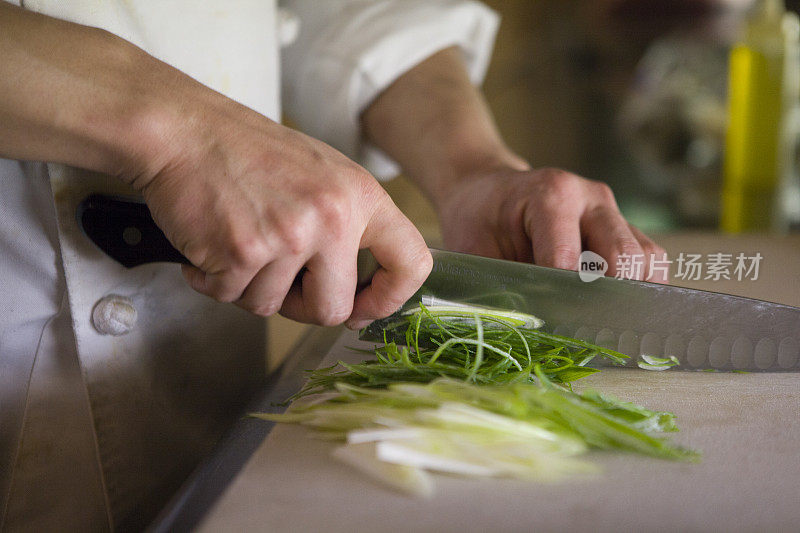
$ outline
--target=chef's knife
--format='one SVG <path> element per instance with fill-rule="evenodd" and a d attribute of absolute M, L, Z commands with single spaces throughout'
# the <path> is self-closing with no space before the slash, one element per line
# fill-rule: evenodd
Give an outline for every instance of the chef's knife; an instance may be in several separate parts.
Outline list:
<path fill-rule="evenodd" d="M 639 281 L 603 277 L 590 282 L 582 281 L 577 272 L 432 249 L 434 268 L 421 289 L 397 314 L 369 325 L 361 338 L 367 340 L 381 341 L 383 328 L 396 323 L 403 311 L 418 304 L 425 298 L 517 311 L 537 316 L 545 321 L 544 330 L 585 340 L 632 356 L 631 364 L 642 354 L 677 357 L 684 369 L 740 370 L 753 371 L 800 371 L 800 308 L 730 295 Z"/>
<path fill-rule="evenodd" d="M 528 313 L 544 319 L 546 331 L 582 339 L 628 354 L 634 360 L 641 354 L 677 356 L 683 369 L 743 370 L 748 371 L 800 371 L 800 308 L 724 294 L 644 282 L 603 277 L 590 282 L 583 282 L 576 272 L 431 249 L 434 260 L 433 271 L 421 288 L 398 313 L 388 318 L 374 322 L 363 331 L 361 339 L 382 341 L 382 327 L 395 323 L 404 310 L 417 306 L 423 297 Z M 155 261 L 187 262 L 169 243 L 155 224 L 144 204 L 124 199 L 94 195 L 83 202 L 78 215 L 85 233 L 110 256 L 128 267 Z"/>

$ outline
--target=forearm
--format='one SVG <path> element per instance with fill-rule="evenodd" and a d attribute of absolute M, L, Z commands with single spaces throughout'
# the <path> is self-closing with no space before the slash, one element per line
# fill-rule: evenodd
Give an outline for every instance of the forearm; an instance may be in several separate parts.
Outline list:
<path fill-rule="evenodd" d="M 154 93 L 168 91 L 175 77 L 168 66 L 156 60 L 128 42 L 104 31 L 32 13 L 0 1 L 0 146 L 0 155 L 7 158 L 59 162 L 120 176 L 137 172 L 133 170 L 151 152 L 150 147 L 166 131 L 164 118 L 155 104 Z"/>
<path fill-rule="evenodd" d="M 451 187 L 477 171 L 489 171 L 494 168 L 523 170 L 528 168 L 528 164 L 507 148 L 496 127 L 490 112 L 479 90 L 471 83 L 457 48 L 450 48 L 437 53 L 402 76 L 379 96 L 361 116 L 366 137 L 396 160 L 411 179 L 416 182 L 435 204 L 449 193 Z"/>
<path fill-rule="evenodd" d="M 432 268 L 432 258 L 421 236 L 369 173 L 331 147 L 281 125 L 216 92 L 126 42 L 108 33 L 20 11 L 0 1 L 0 156 L 62 162 L 119 176 L 141 191 L 154 219 L 171 243 L 192 263 L 182 268 L 191 286 L 201 293 L 265 316 L 279 311 L 297 320 L 332 326 L 346 321 L 355 329 L 392 313 L 417 290 Z M 360 247 L 369 248 L 380 265 L 368 286 L 356 293 L 356 257 Z"/>
<path fill-rule="evenodd" d="M 617 274 L 615 258 L 640 255 L 661 258 L 664 251 L 624 219 L 608 186 L 558 169 L 530 169 L 527 163 L 508 149 L 499 134 L 480 92 L 472 86 L 456 49 L 447 49 L 433 56 L 401 77 L 377 98 L 362 117 L 366 137 L 399 162 L 406 174 L 419 184 L 433 202 L 440 219 L 444 246 L 457 251 L 521 261 L 532 261 L 545 266 L 570 269 L 576 268 L 581 250 L 590 249 L 610 261 L 609 275 Z"/>

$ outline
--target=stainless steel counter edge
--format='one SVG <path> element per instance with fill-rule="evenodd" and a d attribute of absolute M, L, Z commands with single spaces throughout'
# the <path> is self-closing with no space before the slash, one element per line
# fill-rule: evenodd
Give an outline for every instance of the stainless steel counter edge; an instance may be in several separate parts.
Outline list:
<path fill-rule="evenodd" d="M 249 412 L 283 412 L 287 406 L 276 406 L 301 389 L 307 378 L 305 370 L 316 368 L 342 333 L 343 328 L 327 328 L 315 327 L 295 345 L 286 361 L 268 378 L 263 391 L 256 396 L 244 411 L 243 416 L 220 442 L 213 453 L 189 477 L 168 504 L 148 528 L 152 533 L 190 531 L 196 527 L 274 427 L 275 423 L 243 417 Z"/>

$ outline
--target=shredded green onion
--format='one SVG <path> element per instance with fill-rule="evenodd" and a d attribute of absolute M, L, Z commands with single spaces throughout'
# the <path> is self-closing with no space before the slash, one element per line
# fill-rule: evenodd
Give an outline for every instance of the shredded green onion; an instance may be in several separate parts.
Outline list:
<path fill-rule="evenodd" d="M 651 410 L 595 391 L 574 392 L 570 383 L 599 371 L 585 365 L 598 355 L 620 364 L 628 356 L 586 342 L 537 331 L 543 322 L 532 316 L 465 306 L 419 304 L 419 308 L 404 315 L 404 321 L 384 330 L 384 345 L 374 349 L 375 358 L 356 364 L 340 363 L 313 371 L 307 385 L 293 399 L 325 391 L 332 393 L 321 401 L 296 403 L 286 414 L 254 414 L 259 418 L 281 422 L 299 423 L 314 428 L 320 435 L 347 442 L 334 451 L 334 456 L 393 488 L 416 496 L 430 496 L 434 488 L 430 470 L 468 476 L 497 476 L 542 480 L 556 479 L 566 474 L 596 472 L 593 465 L 575 457 L 591 449 L 626 451 L 665 459 L 695 461 L 700 454 L 671 443 L 660 434 L 677 431 L 673 414 Z M 677 359 L 647 356 L 638 363 L 641 368 L 661 370 L 677 365 Z M 396 337 L 405 340 L 405 346 L 397 346 Z"/>
<path fill-rule="evenodd" d="M 595 373 L 599 370 L 584 366 L 597 356 L 603 357 L 616 364 L 622 364 L 627 355 L 583 341 L 547 333 L 534 329 L 544 323 L 531 315 L 502 312 L 476 307 L 445 305 L 426 306 L 421 304 L 415 311 L 406 313 L 403 321 L 384 331 L 384 345 L 374 349 L 375 358 L 356 364 L 343 363 L 312 371 L 308 384 L 296 397 L 329 390 L 338 382 L 365 387 L 382 387 L 398 381 L 427 382 L 444 376 L 481 384 L 503 382 L 533 382 L 536 364 L 551 382 L 566 384 Z M 404 339 L 405 347 L 388 339 Z"/>
<path fill-rule="evenodd" d="M 679 360 L 674 356 L 666 357 L 659 357 L 643 354 L 640 356 L 641 360 L 637 362 L 638 367 L 645 370 L 662 371 L 673 367 L 679 365 Z"/>
<path fill-rule="evenodd" d="M 592 391 L 578 394 L 555 384 L 514 383 L 482 385 L 446 378 L 440 378 L 427 384 L 397 383 L 382 389 L 358 387 L 341 383 L 335 386 L 337 394 L 321 402 L 296 404 L 287 414 L 258 414 L 253 416 L 273 421 L 297 423 L 312 427 L 324 436 L 348 442 L 334 453 L 336 457 L 345 457 L 348 463 L 396 489 L 416 495 L 429 495 L 431 480 L 423 474 L 425 470 L 470 476 L 509 477 L 536 480 L 557 479 L 565 475 L 598 471 L 593 465 L 575 457 L 591 449 L 626 451 L 665 459 L 695 461 L 700 455 L 671 443 L 659 434 L 676 430 L 673 414 L 654 411 Z M 406 469 L 380 467 L 383 462 Z"/>

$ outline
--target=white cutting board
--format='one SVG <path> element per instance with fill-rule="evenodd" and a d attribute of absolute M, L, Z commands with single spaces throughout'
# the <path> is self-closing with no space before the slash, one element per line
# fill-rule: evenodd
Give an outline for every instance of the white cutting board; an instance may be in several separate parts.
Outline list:
<path fill-rule="evenodd" d="M 591 453 L 588 457 L 603 467 L 601 475 L 546 484 L 497 479 L 465 479 L 436 475 L 436 493 L 432 499 L 419 499 L 395 493 L 330 457 L 334 443 L 316 440 L 306 428 L 284 425 L 275 428 L 210 511 L 199 529 L 206 531 L 461 531 L 780 531 L 800 530 L 800 374 L 721 374 L 676 371 L 652 372 L 635 369 L 606 369 L 580 383 L 653 408 L 675 412 L 681 432 L 672 435 L 677 442 L 704 451 L 700 464 L 682 464 L 626 454 Z M 340 359 L 356 361 L 362 358 L 346 348 L 358 344 L 352 333 L 347 333 L 334 345 L 323 364 Z"/>

